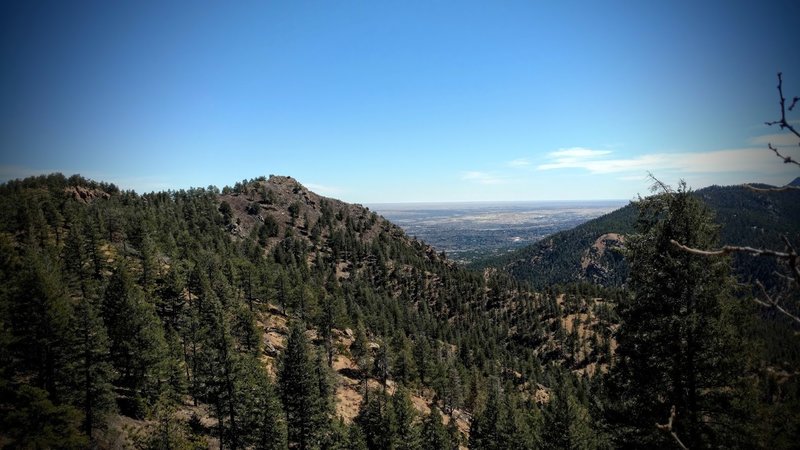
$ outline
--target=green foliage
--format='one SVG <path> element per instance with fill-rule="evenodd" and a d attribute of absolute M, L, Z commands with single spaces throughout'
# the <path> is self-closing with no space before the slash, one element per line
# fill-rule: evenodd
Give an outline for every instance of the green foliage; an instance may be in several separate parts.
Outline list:
<path fill-rule="evenodd" d="M 67 390 L 66 399 L 84 413 L 83 432 L 92 438 L 95 428 L 102 427 L 106 415 L 116 410 L 113 388 L 114 372 L 109 360 L 109 344 L 105 328 L 93 304 L 85 299 L 80 299 L 75 307 L 70 323 L 70 337 L 67 348 L 65 370 Z"/>
<path fill-rule="evenodd" d="M 422 450 L 436 450 L 449 449 L 453 448 L 453 443 L 447 430 L 442 422 L 442 417 L 438 407 L 433 406 L 430 413 L 423 421 L 421 434 L 423 443 Z"/>
<path fill-rule="evenodd" d="M 747 364 L 736 328 L 730 305 L 737 300 L 732 298 L 728 261 L 720 258 L 709 259 L 682 251 L 671 244 L 672 240 L 697 248 L 713 248 L 717 243 L 717 231 L 709 212 L 682 184 L 676 192 L 667 192 L 640 200 L 636 235 L 631 236 L 627 244 L 627 256 L 631 269 L 629 282 L 633 295 L 621 304 L 619 309 L 622 325 L 617 334 L 619 346 L 613 381 L 612 397 L 619 399 L 618 416 L 613 417 L 621 444 L 639 446 L 665 446 L 671 442 L 671 437 L 655 428 L 654 423 L 666 423 L 671 406 L 677 407 L 676 431 L 686 445 L 692 447 L 741 445 L 747 438 L 748 411 L 740 400 Z"/>
<path fill-rule="evenodd" d="M 381 391 L 372 391 L 366 395 L 360 406 L 359 412 L 355 421 L 363 432 L 367 448 L 371 450 L 384 449 L 389 449 L 393 448 L 395 421 L 394 412 L 392 408 L 387 395 Z"/>
<path fill-rule="evenodd" d="M 125 264 L 120 262 L 111 278 L 105 292 L 102 307 L 103 320 L 108 332 L 110 343 L 110 360 L 119 375 L 119 384 L 127 389 L 133 414 L 140 416 L 144 414 L 139 405 L 139 398 L 150 405 L 159 397 L 166 387 L 164 382 L 167 375 L 166 357 L 168 350 L 161 321 L 156 314 L 154 305 L 146 301 L 143 291 L 134 282 Z"/>
<path fill-rule="evenodd" d="M 321 438 L 320 427 L 327 419 L 325 404 L 327 400 L 321 396 L 319 377 L 315 376 L 318 363 L 312 354 L 304 332 L 304 326 L 296 322 L 292 327 L 287 342 L 286 350 L 282 358 L 278 378 L 279 386 L 288 428 L 288 440 L 291 445 L 295 445 L 302 449 L 315 447 Z"/>
<path fill-rule="evenodd" d="M 629 305 L 626 292 L 587 285 L 551 286 L 534 293 L 504 273 L 467 271 L 366 209 L 315 196 L 287 177 L 247 179 L 220 193 L 215 187 L 140 195 L 80 179 L 54 175 L 0 184 L 0 382 L 8 390 L 35 389 L 35 406 L 46 412 L 42 430 L 56 429 L 89 445 L 87 432 L 101 444 L 104 421 L 113 416 L 115 399 L 121 414 L 149 420 L 135 444 L 143 448 L 188 448 L 213 438 L 229 448 L 454 448 L 461 437 L 453 419 L 445 429 L 439 406 L 451 417 L 473 417 L 470 439 L 479 447 L 540 448 L 549 444 L 585 448 L 606 447 L 604 418 L 614 419 L 612 398 L 627 398 L 626 383 L 617 394 L 596 376 L 590 382 L 575 374 L 591 364 L 612 362 L 613 333 L 622 318 L 631 321 L 632 310 L 619 314 L 615 304 Z M 757 430 L 760 441 L 782 446 L 793 441 L 797 394 L 794 383 L 758 372 Z M 334 419 L 332 376 L 358 377 L 366 398 L 359 419 L 351 426 Z M 736 343 L 741 336 L 732 325 L 747 315 L 726 302 L 712 322 L 718 341 Z M 263 333 L 273 313 L 293 324 L 285 350 L 265 345 Z M 435 404 L 432 415 L 420 418 L 409 401 L 410 389 Z M 22 441 L 37 434 L 16 420 L 4 435 Z M 650 434 L 656 421 L 663 422 L 669 408 L 665 409 L 629 429 Z M 329 369 L 338 354 L 354 358 L 358 370 L 344 368 L 335 376 Z M 797 353 L 790 347 L 773 353 L 770 360 L 789 368 Z M 216 425 L 197 419 L 186 425 L 188 401 L 199 411 L 207 411 Z M 263 349 L 278 360 L 276 381 L 265 371 Z M 568 314 L 577 317 L 590 338 L 565 329 Z M 0 412 L 17 411 L 17 397 L 2 398 Z M 749 405 L 746 394 L 730 400 L 731 411 Z M 775 348 L 791 330 L 771 328 Z M 533 394 L 544 389 L 551 393 L 551 402 L 535 403 Z M 566 274 L 559 257 L 550 260 L 554 275 Z M 79 201 L 72 187 L 98 189 Z M 316 329 L 317 342 L 307 342 L 305 328 Z M 633 334 L 625 322 L 619 345 Z M 764 330 L 747 328 L 755 341 Z M 377 381 L 387 389 L 366 390 Z"/>
<path fill-rule="evenodd" d="M 56 405 L 49 399 L 46 391 L 26 384 L 15 386 L 0 386 L 0 392 L 10 407 L 0 410 L 0 422 L 5 435 L 10 441 L 7 448 L 34 449 L 83 449 L 88 445 L 88 439 L 80 430 L 82 418 L 78 410 L 68 405 Z"/>
<path fill-rule="evenodd" d="M 417 414 L 406 389 L 400 387 L 396 391 L 391 400 L 391 405 L 394 421 L 394 437 L 393 441 L 395 450 L 416 450 L 421 448 L 420 435 L 420 431 L 416 422 Z"/>
<path fill-rule="evenodd" d="M 549 402 L 545 405 L 543 413 L 544 417 L 542 439 L 544 447 L 552 448 L 588 449 L 611 448 L 610 443 L 605 435 L 592 419 L 589 413 L 589 408 L 583 404 L 576 394 L 575 389 L 571 383 L 562 383 L 553 391 Z"/>

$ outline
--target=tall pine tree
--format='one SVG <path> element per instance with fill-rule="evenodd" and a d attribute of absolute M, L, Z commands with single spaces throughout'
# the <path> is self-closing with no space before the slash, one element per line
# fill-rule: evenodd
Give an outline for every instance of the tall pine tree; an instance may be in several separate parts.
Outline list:
<path fill-rule="evenodd" d="M 710 259 L 685 252 L 674 245 L 673 240 L 695 248 L 715 248 L 717 241 L 717 229 L 709 212 L 682 182 L 676 192 L 657 181 L 661 193 L 638 201 L 639 214 L 635 233 L 626 243 L 630 272 L 629 285 L 633 295 L 620 303 L 619 312 L 622 324 L 617 334 L 618 347 L 617 360 L 612 377 L 611 397 L 620 400 L 613 410 L 611 421 L 618 433 L 616 445 L 623 447 L 662 447 L 674 445 L 673 438 L 656 428 L 656 423 L 666 423 L 672 407 L 676 407 L 674 430 L 689 448 L 736 445 L 745 429 L 746 411 L 740 407 L 739 387 L 745 375 L 745 360 L 731 319 L 736 309 L 736 302 L 732 297 L 728 260 Z"/>
<path fill-rule="evenodd" d="M 325 424 L 327 420 L 324 408 L 324 402 L 320 395 L 320 385 L 318 373 L 315 367 L 315 361 L 305 335 L 303 324 L 296 323 L 292 326 L 278 375 L 278 382 L 288 428 L 288 440 L 290 444 L 301 449 L 313 448 L 317 443 L 320 436 L 320 426 Z"/>

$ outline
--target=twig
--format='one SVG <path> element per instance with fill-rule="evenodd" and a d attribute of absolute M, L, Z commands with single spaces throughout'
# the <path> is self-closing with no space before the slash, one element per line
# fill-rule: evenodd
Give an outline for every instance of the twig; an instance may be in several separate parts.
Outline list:
<path fill-rule="evenodd" d="M 786 119 L 786 111 L 785 104 L 786 100 L 783 93 L 782 86 L 782 74 L 780 71 L 778 74 L 778 84 L 777 88 L 779 92 L 780 101 L 781 109 L 781 119 L 765 123 L 769 126 L 775 125 L 779 125 L 781 129 L 787 129 L 800 138 L 800 134 Z M 790 112 L 797 102 L 797 98 L 795 98 L 790 106 Z"/>
<path fill-rule="evenodd" d="M 791 260 L 792 255 L 788 253 L 774 251 L 767 249 L 762 249 L 746 246 L 733 246 L 727 245 L 718 250 L 703 250 L 697 249 L 683 245 L 674 240 L 670 240 L 671 243 L 678 248 L 687 252 L 703 256 L 721 256 L 734 253 L 748 253 L 757 256 L 769 256 L 781 259 Z"/>
<path fill-rule="evenodd" d="M 672 192 L 671 188 L 664 183 L 658 179 L 650 172 L 648 172 L 648 177 L 653 181 L 653 185 L 651 187 L 651 191 L 654 192 L 660 188 L 664 194 L 671 194 Z"/>
<path fill-rule="evenodd" d="M 788 276 L 780 273 L 776 271 L 773 271 L 773 275 L 780 278 L 784 279 L 789 285 L 791 285 L 798 282 L 793 278 Z"/>
<path fill-rule="evenodd" d="M 800 162 L 799 162 L 788 156 L 785 156 L 780 153 L 779 152 L 777 148 L 775 147 L 770 143 L 768 143 L 768 148 L 773 151 L 776 155 L 778 157 L 783 160 L 784 164 L 795 164 L 800 166 Z"/>
<path fill-rule="evenodd" d="M 670 433 L 679 446 L 684 450 L 688 450 L 688 447 L 685 446 L 673 430 L 673 422 L 676 415 L 676 407 L 673 405 L 671 408 L 670 415 L 667 424 L 660 424 L 656 423 L 656 427 L 661 430 Z"/>
<path fill-rule="evenodd" d="M 763 249 L 746 246 L 735 246 L 727 245 L 718 250 L 701 250 L 683 245 L 674 240 L 669 241 L 676 247 L 686 252 L 702 256 L 721 256 L 734 253 L 746 253 L 755 256 L 773 257 L 777 259 L 784 260 L 789 267 L 790 271 L 796 282 L 800 285 L 800 258 L 794 249 L 786 236 L 782 237 L 787 246 L 787 252 L 780 252 L 768 249 Z"/>
<path fill-rule="evenodd" d="M 773 299 L 768 293 L 765 287 L 760 281 L 756 281 L 756 284 L 760 289 L 766 301 L 760 300 L 754 297 L 753 299 L 756 303 L 765 307 L 778 309 L 777 310 L 781 313 L 790 318 L 796 322 L 800 323 L 800 317 L 792 314 L 786 310 L 778 304 L 778 299 Z"/>
<path fill-rule="evenodd" d="M 689 253 L 707 257 L 720 256 L 735 253 L 745 253 L 757 256 L 761 256 L 774 257 L 778 259 L 785 260 L 791 271 L 793 277 L 789 277 L 785 275 L 780 276 L 800 286 L 800 267 L 798 254 L 786 236 L 781 236 L 787 247 L 787 252 L 781 252 L 765 249 L 760 249 L 751 247 L 725 246 L 718 250 L 709 250 L 711 251 L 697 249 L 683 245 L 674 240 L 669 241 L 675 246 L 680 249 Z M 765 307 L 772 308 L 777 310 L 794 321 L 800 323 L 800 317 L 789 312 L 779 305 L 778 298 L 773 299 L 769 294 L 761 282 L 757 280 L 755 283 L 760 289 L 766 301 L 753 298 L 755 302 Z"/>

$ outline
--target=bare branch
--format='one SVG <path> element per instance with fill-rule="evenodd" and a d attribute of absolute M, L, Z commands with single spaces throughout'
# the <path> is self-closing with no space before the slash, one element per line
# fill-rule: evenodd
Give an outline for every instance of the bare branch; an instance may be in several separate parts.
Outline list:
<path fill-rule="evenodd" d="M 671 408 L 670 415 L 667 424 L 660 424 L 656 423 L 656 427 L 661 430 L 669 433 L 674 439 L 679 446 L 684 450 L 688 450 L 688 447 L 685 446 L 673 430 L 673 422 L 675 418 L 676 414 L 676 407 L 673 405 Z"/>
<path fill-rule="evenodd" d="M 788 156 L 785 156 L 780 153 L 776 147 L 775 147 L 770 143 L 768 143 L 768 148 L 773 151 L 776 155 L 778 157 L 783 160 L 784 164 L 795 164 L 799 166 L 800 166 L 800 162 L 799 162 Z"/>
<path fill-rule="evenodd" d="M 672 189 L 667 185 L 654 176 L 651 172 L 648 172 L 648 177 L 654 182 L 650 188 L 652 193 L 660 189 L 663 193 L 668 194 L 672 194 Z"/>
<path fill-rule="evenodd" d="M 756 281 L 756 284 L 760 289 L 766 301 L 760 300 L 754 297 L 753 300 L 757 303 L 761 305 L 769 308 L 773 308 L 777 310 L 781 313 L 795 321 L 795 322 L 800 323 L 800 317 L 794 315 L 786 310 L 778 304 L 778 299 L 774 299 L 769 295 L 764 286 L 760 281 Z"/>
<path fill-rule="evenodd" d="M 793 278 L 775 271 L 773 271 L 773 275 L 784 280 L 785 281 L 790 285 L 798 282 Z"/>
<path fill-rule="evenodd" d="M 798 96 L 794 97 L 790 106 L 789 105 L 788 111 L 792 111 L 793 109 L 800 100 L 800 97 L 796 97 Z"/>
<path fill-rule="evenodd" d="M 734 253 L 747 253 L 756 256 L 763 256 L 774 257 L 780 259 L 791 260 L 793 256 L 789 253 L 779 252 L 767 249 L 762 249 L 746 246 L 733 246 L 727 245 L 718 250 L 703 250 L 697 249 L 683 245 L 674 240 L 669 241 L 675 246 L 680 249 L 693 254 L 704 256 L 721 256 Z"/>
<path fill-rule="evenodd" d="M 766 249 L 727 245 L 718 250 L 701 250 L 683 245 L 674 240 L 670 241 L 672 245 L 683 251 L 693 254 L 708 257 L 721 256 L 736 253 L 743 253 L 758 256 L 773 257 L 777 259 L 785 261 L 790 271 L 792 277 L 782 276 L 794 282 L 796 286 L 800 286 L 800 259 L 790 240 L 784 235 L 781 236 L 786 246 L 786 251 L 782 252 Z M 755 299 L 756 302 L 764 306 L 775 308 L 783 314 L 800 323 L 800 318 L 790 313 L 784 309 L 778 304 L 777 300 L 770 297 L 763 285 L 760 281 L 756 281 L 767 301 L 765 302 Z"/>
<path fill-rule="evenodd" d="M 800 138 L 800 133 L 787 121 L 786 116 L 786 108 L 785 106 L 786 100 L 783 93 L 782 86 L 782 74 L 780 71 L 778 74 L 778 84 L 777 88 L 779 92 L 780 101 L 781 109 L 781 119 L 765 123 L 769 126 L 775 125 L 779 125 L 781 129 L 787 129 Z M 798 99 L 794 99 L 790 107 L 790 111 L 795 105 Z"/>

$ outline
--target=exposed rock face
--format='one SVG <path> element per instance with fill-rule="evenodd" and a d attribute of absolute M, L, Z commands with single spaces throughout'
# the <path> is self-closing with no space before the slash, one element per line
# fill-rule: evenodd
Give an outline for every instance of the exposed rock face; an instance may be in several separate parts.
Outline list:
<path fill-rule="evenodd" d="M 81 186 L 71 186 L 66 188 L 65 187 L 65 192 L 76 200 L 83 203 L 90 203 L 97 198 L 110 199 L 110 194 L 102 190 L 89 188 Z"/>
<path fill-rule="evenodd" d="M 586 249 L 582 255 L 581 262 L 582 275 L 586 280 L 594 283 L 603 284 L 612 268 L 612 264 L 622 257 L 619 251 L 624 245 L 624 236 L 616 233 L 606 233 L 597 238 L 590 248 Z"/>

